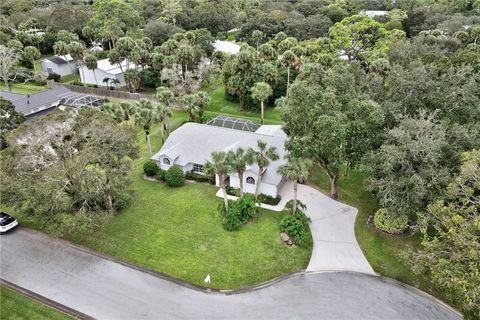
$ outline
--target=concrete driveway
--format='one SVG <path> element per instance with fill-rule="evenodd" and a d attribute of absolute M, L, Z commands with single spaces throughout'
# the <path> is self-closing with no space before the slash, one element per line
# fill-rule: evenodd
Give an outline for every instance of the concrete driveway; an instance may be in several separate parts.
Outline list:
<path fill-rule="evenodd" d="M 355 208 L 334 200 L 317 190 L 306 185 L 298 184 L 298 197 L 307 207 L 306 213 L 312 220 L 310 226 L 313 239 L 313 249 L 311 258 L 306 271 L 351 271 L 371 274 L 375 273 L 363 254 L 357 242 L 354 231 L 355 221 L 358 210 Z M 281 191 L 282 200 L 293 198 L 293 191 L 292 182 L 290 181 L 285 183 Z"/>
<path fill-rule="evenodd" d="M 183 286 L 151 274 L 137 270 L 99 256 L 93 253 L 39 233 L 22 228 L 0 237 L 1 254 L 0 278 L 89 316 L 100 319 L 322 319 L 383 319 L 420 319 L 425 320 L 460 319 L 459 315 L 438 301 L 416 290 L 378 277 L 365 274 L 342 272 L 306 273 L 295 275 L 259 289 L 237 294 L 208 293 Z"/>

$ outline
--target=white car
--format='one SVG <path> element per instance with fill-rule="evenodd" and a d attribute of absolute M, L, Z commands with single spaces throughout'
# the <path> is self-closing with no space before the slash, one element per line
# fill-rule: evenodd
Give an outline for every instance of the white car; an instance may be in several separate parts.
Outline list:
<path fill-rule="evenodd" d="M 0 233 L 2 233 L 7 232 L 7 231 L 12 229 L 18 225 L 18 223 L 16 219 L 4 212 L 0 212 Z"/>

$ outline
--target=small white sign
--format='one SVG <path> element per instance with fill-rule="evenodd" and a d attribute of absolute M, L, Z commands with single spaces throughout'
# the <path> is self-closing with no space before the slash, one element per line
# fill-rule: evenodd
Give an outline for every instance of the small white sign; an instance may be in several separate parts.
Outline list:
<path fill-rule="evenodd" d="M 208 284 L 211 284 L 211 278 L 209 274 L 208 273 L 204 281 L 204 282 Z"/>

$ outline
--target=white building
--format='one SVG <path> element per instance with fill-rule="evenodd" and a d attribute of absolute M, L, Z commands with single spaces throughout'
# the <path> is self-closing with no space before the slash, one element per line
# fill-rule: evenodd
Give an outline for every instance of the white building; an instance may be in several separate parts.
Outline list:
<path fill-rule="evenodd" d="M 240 50 L 241 46 L 231 41 L 226 41 L 216 40 L 213 44 L 215 51 L 218 51 L 226 53 L 233 55 L 238 53 Z"/>
<path fill-rule="evenodd" d="M 49 58 L 45 59 L 40 62 L 41 70 L 43 74 L 55 73 L 64 76 L 72 74 L 76 72 L 75 64 L 73 59 L 70 55 L 60 56 L 55 55 Z"/>
<path fill-rule="evenodd" d="M 133 63 L 131 61 L 127 63 L 127 60 L 122 61 L 121 65 L 117 64 L 111 65 L 108 59 L 97 60 L 97 68 L 93 70 L 88 69 L 84 64 L 80 68 L 80 75 L 82 83 L 91 84 L 97 84 L 100 86 L 107 86 L 107 84 L 102 81 L 106 78 L 118 80 L 117 87 L 125 86 L 124 72 L 129 69 L 137 69 L 138 67 Z M 111 81 L 108 85 L 115 85 Z"/>
<path fill-rule="evenodd" d="M 258 139 L 266 142 L 268 146 L 275 147 L 279 156 L 278 160 L 272 162 L 262 173 L 259 192 L 276 198 L 286 178 L 277 172 L 278 168 L 286 162 L 284 144 L 287 138 L 280 125 L 260 125 L 247 120 L 237 119 L 220 116 L 205 124 L 187 123 L 172 132 L 158 153 L 150 159 L 155 160 L 161 169 L 168 170 L 173 164 L 179 167 L 185 172 L 192 172 L 204 174 L 204 166 L 206 162 L 211 160 L 211 153 L 215 151 L 234 151 L 240 147 L 246 150 L 250 148 L 256 149 Z M 258 166 L 254 164 L 247 167 L 243 177 L 244 193 L 254 193 L 258 182 Z M 232 172 L 226 179 L 229 186 L 236 188 L 241 187 L 237 172 Z M 216 181 L 219 186 L 218 175 Z"/>
<path fill-rule="evenodd" d="M 375 17 L 387 16 L 389 15 L 389 11 L 379 10 L 365 10 L 360 13 L 365 16 L 374 18 Z"/>

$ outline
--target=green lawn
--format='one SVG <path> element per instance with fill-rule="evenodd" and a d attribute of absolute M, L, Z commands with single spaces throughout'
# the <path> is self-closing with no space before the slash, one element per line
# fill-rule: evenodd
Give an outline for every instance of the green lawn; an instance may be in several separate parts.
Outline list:
<path fill-rule="evenodd" d="M 29 94 L 38 92 L 42 91 L 46 89 L 46 86 L 41 86 L 34 84 L 28 83 L 24 83 L 26 84 L 11 84 L 12 90 L 12 92 L 24 94 Z M 3 91 L 8 91 L 8 89 L 2 82 L 0 85 L 0 90 Z"/>
<path fill-rule="evenodd" d="M 0 319 L 5 320 L 18 320 L 22 319 L 29 320 L 47 320 L 74 319 L 72 317 L 34 300 L 17 292 L 3 286 L 0 286 Z"/>
<path fill-rule="evenodd" d="M 240 111 L 240 107 L 238 103 L 230 101 L 225 100 L 224 96 L 225 92 L 225 89 L 223 85 L 210 92 L 211 101 L 206 108 L 206 113 L 213 117 L 219 115 L 226 115 L 228 116 L 244 118 L 259 122 L 260 118 L 260 113 L 254 112 L 244 112 Z M 265 113 L 265 122 L 268 124 L 281 124 L 280 112 L 274 110 L 268 107 Z"/>
<path fill-rule="evenodd" d="M 428 276 L 414 274 L 400 257 L 401 253 L 410 248 L 419 248 L 422 236 L 418 233 L 410 237 L 384 237 L 370 230 L 366 223 L 368 216 L 373 214 L 379 206 L 378 201 L 365 188 L 365 175 L 358 171 L 352 169 L 347 177 L 342 175 L 338 182 L 338 200 L 358 208 L 359 212 L 355 227 L 355 234 L 361 248 L 367 259 L 375 271 L 387 277 L 392 278 L 416 287 L 454 305 L 447 295 L 433 286 Z M 319 167 L 313 168 L 309 183 L 318 188 L 327 194 L 330 192 L 330 183 L 327 176 Z"/>

